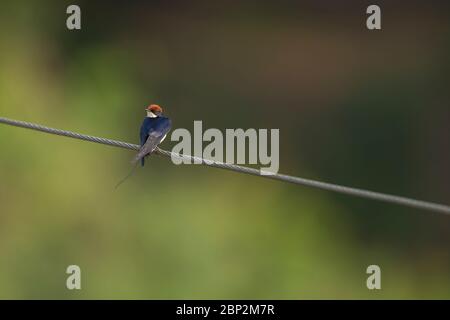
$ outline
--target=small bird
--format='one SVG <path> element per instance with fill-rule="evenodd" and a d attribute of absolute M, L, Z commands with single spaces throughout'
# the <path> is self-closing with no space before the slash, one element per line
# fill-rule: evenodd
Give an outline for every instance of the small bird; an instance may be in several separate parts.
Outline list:
<path fill-rule="evenodd" d="M 151 154 L 156 148 L 159 144 L 163 142 L 171 128 L 171 120 L 163 115 L 163 111 L 161 107 L 155 104 L 152 104 L 146 108 L 147 115 L 143 122 L 141 126 L 140 132 L 140 136 L 141 148 L 139 152 L 136 156 L 133 162 L 134 163 L 141 161 L 143 167 L 145 163 L 145 157 Z"/>
<path fill-rule="evenodd" d="M 166 137 L 171 128 L 171 120 L 163 115 L 163 110 L 159 105 L 151 104 L 145 110 L 147 115 L 142 124 L 140 130 L 140 141 L 141 147 L 138 153 L 132 162 L 133 166 L 129 174 L 116 185 L 116 189 L 133 174 L 136 167 L 140 161 L 143 167 L 145 163 L 145 157 L 151 154 L 156 148 Z"/>

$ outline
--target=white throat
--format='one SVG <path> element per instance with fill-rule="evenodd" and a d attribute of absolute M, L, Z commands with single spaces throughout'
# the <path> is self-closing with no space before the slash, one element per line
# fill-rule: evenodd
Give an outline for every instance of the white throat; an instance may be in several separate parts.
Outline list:
<path fill-rule="evenodd" d="M 153 113 L 154 112 L 149 111 L 147 111 L 147 117 L 154 118 L 158 117 Z"/>

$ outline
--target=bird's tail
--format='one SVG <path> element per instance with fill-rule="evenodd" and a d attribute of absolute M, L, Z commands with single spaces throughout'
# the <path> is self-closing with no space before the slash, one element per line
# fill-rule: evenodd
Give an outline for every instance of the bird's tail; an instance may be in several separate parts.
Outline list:
<path fill-rule="evenodd" d="M 133 166 L 128 175 L 121 180 L 115 187 L 116 189 L 131 176 L 134 172 L 139 162 L 140 162 L 142 166 L 144 166 L 145 160 L 146 155 L 147 155 L 145 150 L 142 146 L 138 153 L 136 156 L 131 162 L 132 166 Z"/>
<path fill-rule="evenodd" d="M 137 167 L 138 161 L 133 161 L 133 166 L 128 174 L 120 181 L 119 182 L 115 187 L 115 189 L 116 189 L 130 177 L 132 176 L 134 172 Z"/>
<path fill-rule="evenodd" d="M 145 151 L 141 149 L 134 159 L 131 161 L 132 165 L 136 166 L 137 163 L 141 162 L 141 165 L 144 166 L 145 160 L 145 155 L 146 157 Z"/>

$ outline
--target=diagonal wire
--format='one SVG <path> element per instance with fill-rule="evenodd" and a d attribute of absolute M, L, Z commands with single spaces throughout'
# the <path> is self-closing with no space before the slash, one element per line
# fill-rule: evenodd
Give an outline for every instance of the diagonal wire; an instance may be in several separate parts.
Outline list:
<path fill-rule="evenodd" d="M 242 166 L 209 160 L 193 156 L 175 153 L 158 148 L 154 152 L 162 156 L 186 160 L 190 163 L 201 163 L 204 165 L 267 178 L 291 183 L 335 192 L 348 195 L 402 205 L 414 208 L 421 209 L 448 214 L 450 214 L 450 206 L 429 202 L 404 197 L 376 192 L 329 183 L 282 174 L 266 175 L 261 175 L 260 171 L 256 169 Z M 39 131 L 48 133 L 97 143 L 134 150 L 139 150 L 140 146 L 138 145 L 110 139 L 87 135 L 69 131 L 47 127 L 37 124 L 16 120 L 0 117 L 0 123 Z"/>

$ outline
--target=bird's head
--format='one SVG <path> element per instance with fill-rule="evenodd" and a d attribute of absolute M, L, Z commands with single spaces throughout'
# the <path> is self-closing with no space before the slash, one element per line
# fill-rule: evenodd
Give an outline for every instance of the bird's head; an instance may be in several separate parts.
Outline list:
<path fill-rule="evenodd" d="M 154 118 L 161 115 L 163 112 L 162 108 L 158 105 L 154 104 L 150 104 L 145 110 L 147 112 L 147 116 L 153 118 Z"/>

